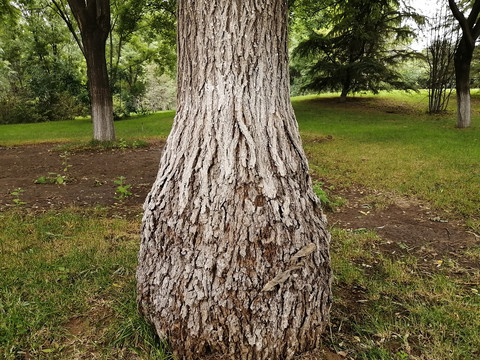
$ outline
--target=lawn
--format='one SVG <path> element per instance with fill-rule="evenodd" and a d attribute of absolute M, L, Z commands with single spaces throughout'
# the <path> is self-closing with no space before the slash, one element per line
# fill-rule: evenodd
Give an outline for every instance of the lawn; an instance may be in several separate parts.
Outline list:
<path fill-rule="evenodd" d="M 118 217 L 111 208 L 99 207 L 33 211 L 18 207 L 0 212 L 0 359 L 167 359 L 168 353 L 136 310 L 134 277 L 140 216 Z M 475 237 L 480 234 L 480 115 L 474 110 L 473 127 L 465 130 L 455 129 L 455 112 L 434 116 L 426 115 L 425 110 L 427 100 L 424 93 L 407 94 L 395 92 L 377 96 L 363 95 L 341 105 L 330 95 L 293 98 L 293 103 L 313 176 L 325 183 L 326 196 L 333 198 L 350 188 L 359 188 L 423 202 L 441 214 L 443 218 L 463 224 Z M 335 276 L 331 325 L 323 339 L 324 346 L 344 359 L 480 359 L 480 244 L 459 250 L 466 262 L 460 262 L 447 253 L 439 255 L 441 259 L 432 265 L 403 243 L 392 244 L 372 229 L 360 228 L 354 229 L 332 226 L 332 264 Z M 88 141 L 92 126 L 87 118 L 64 122 L 0 126 L 0 146 L 41 142 L 73 142 Z M 172 123 L 173 111 L 116 121 L 117 138 L 153 139 L 167 136 Z M 474 98 L 474 107 L 479 108 L 479 99 Z"/>

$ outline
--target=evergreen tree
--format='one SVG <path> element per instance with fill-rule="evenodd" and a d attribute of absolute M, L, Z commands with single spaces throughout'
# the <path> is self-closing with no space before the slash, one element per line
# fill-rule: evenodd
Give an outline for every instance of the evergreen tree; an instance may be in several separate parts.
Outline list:
<path fill-rule="evenodd" d="M 393 88 L 408 89 L 413 87 L 404 80 L 396 68 L 404 60 L 418 56 L 418 54 L 409 50 L 406 45 L 415 37 L 413 30 L 405 24 L 405 20 L 410 19 L 421 22 L 423 18 L 407 7 L 400 11 L 400 2 L 396 0 L 345 0 L 347 1 L 326 3 L 323 16 L 318 18 L 319 24 L 318 28 L 310 28 L 307 38 L 300 41 L 294 52 L 295 57 L 309 60 L 308 65 L 299 72 L 310 79 L 303 88 L 318 91 L 341 91 L 341 96 L 344 100 L 347 94 L 365 90 L 369 90 L 375 93 L 383 89 Z"/>

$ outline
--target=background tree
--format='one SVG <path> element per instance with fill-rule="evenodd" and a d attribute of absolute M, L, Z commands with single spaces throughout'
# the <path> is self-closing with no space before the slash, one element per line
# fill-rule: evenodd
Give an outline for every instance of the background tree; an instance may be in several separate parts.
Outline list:
<path fill-rule="evenodd" d="M 131 113 L 141 111 L 140 104 L 146 105 L 148 103 L 142 100 L 150 89 L 147 84 L 151 84 L 164 75 L 174 78 L 176 61 L 175 52 L 175 2 L 169 1 L 150 3 L 143 0 L 116 0 L 113 4 L 113 20 L 108 49 L 110 61 L 111 87 L 114 95 L 114 113 L 115 117 L 127 116 Z M 163 99 L 161 107 L 171 104 L 171 100 L 161 96 Z M 156 70 L 147 74 L 146 70 L 154 62 Z M 170 79 L 166 78 L 167 85 L 171 83 Z M 163 87 L 168 93 L 170 89 Z"/>
<path fill-rule="evenodd" d="M 295 354 L 318 345 L 328 317 L 330 298 L 329 238 L 318 200 L 314 194 L 289 95 L 289 79 L 287 57 L 287 9 L 285 0 L 195 1 L 179 0 L 178 5 L 178 107 L 175 123 L 164 150 L 157 179 L 146 201 L 137 274 L 138 301 L 141 311 L 155 326 L 160 336 L 169 338 L 178 358 L 197 359 L 209 354 L 219 354 L 222 359 L 292 359 Z"/>
<path fill-rule="evenodd" d="M 454 59 L 458 33 L 452 21 L 451 16 L 448 16 L 446 5 L 438 4 L 438 9 L 433 20 L 430 36 L 430 42 L 427 47 L 427 60 L 429 68 L 429 76 L 427 85 L 429 92 L 429 113 L 438 113 L 446 110 L 453 87 L 454 77 Z"/>
<path fill-rule="evenodd" d="M 466 17 L 454 0 L 449 0 L 448 2 L 453 15 L 458 22 L 462 30 L 462 34 L 456 50 L 454 59 L 457 100 L 457 128 L 464 128 L 470 127 L 471 123 L 470 85 L 470 74 L 471 64 L 475 47 L 475 43 L 480 35 L 480 0 L 474 0 L 471 4 L 470 14 Z"/>
<path fill-rule="evenodd" d="M 0 123 L 39 122 L 71 119 L 75 116 L 86 116 L 91 108 L 85 58 L 82 52 L 83 44 L 77 24 L 66 1 L 52 0 L 19 0 L 4 3 L 5 7 L 0 9 L 4 21 L 0 23 Z M 152 3 L 141 0 L 115 0 L 111 7 L 113 19 L 106 47 L 107 68 L 110 75 L 109 84 L 113 96 L 114 114 L 118 117 L 127 116 L 131 113 L 175 108 L 175 87 L 173 81 L 175 77 L 175 4 L 173 0 Z"/>
<path fill-rule="evenodd" d="M 106 60 L 106 42 L 111 29 L 110 18 L 110 0 L 68 0 L 69 7 L 78 25 L 81 36 L 81 42 L 77 35 L 68 10 L 60 0 L 52 0 L 56 10 L 65 22 L 76 40 L 85 58 L 87 67 L 87 74 L 91 103 L 91 110 L 93 126 L 93 136 L 94 140 L 107 141 L 115 140 L 115 133 L 113 119 L 113 102 L 109 82 L 107 65 Z"/>
<path fill-rule="evenodd" d="M 307 79 L 304 88 L 315 91 L 341 91 L 341 98 L 345 99 L 349 93 L 367 90 L 377 93 L 381 89 L 395 88 L 406 89 L 412 88 L 411 84 L 407 83 L 396 69 L 400 62 L 419 56 L 414 52 L 407 50 L 405 46 L 416 36 L 413 30 L 405 24 L 405 20 L 412 19 L 419 22 L 424 19 L 410 9 L 400 10 L 400 1 L 388 0 L 375 1 L 367 0 L 348 0 L 343 2 L 333 1 L 327 4 L 322 21 L 314 28 L 310 28 L 306 39 L 300 41 L 294 52 L 295 56 L 310 59 L 310 64 L 302 73 Z"/>
<path fill-rule="evenodd" d="M 18 16 L 9 19 L 9 25 L 0 28 L 0 123 L 33 122 L 63 120 L 72 118 L 76 115 L 83 115 L 86 106 L 85 99 L 86 92 L 82 84 L 82 74 L 79 55 L 71 45 L 68 33 L 55 14 L 47 7 L 43 7 L 41 2 L 29 0 L 15 2 L 15 11 Z"/>

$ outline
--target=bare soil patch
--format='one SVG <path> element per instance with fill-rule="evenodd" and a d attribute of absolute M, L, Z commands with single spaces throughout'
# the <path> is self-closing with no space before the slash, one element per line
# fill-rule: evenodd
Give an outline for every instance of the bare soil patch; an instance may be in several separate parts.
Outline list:
<path fill-rule="evenodd" d="M 351 187 L 338 194 L 347 200 L 347 204 L 341 207 L 338 211 L 327 214 L 330 225 L 354 231 L 373 230 L 383 238 L 383 242 L 381 251 L 395 258 L 409 254 L 417 257 L 419 266 L 429 268 L 440 265 L 442 261 L 448 258 L 453 260 L 461 267 L 466 270 L 480 269 L 480 264 L 463 255 L 466 250 L 479 244 L 478 236 L 467 229 L 461 220 L 448 217 L 440 212 L 431 209 L 429 205 L 413 199 L 382 193 L 372 190 Z M 377 200 L 381 203 L 379 207 Z"/>
<path fill-rule="evenodd" d="M 130 190 L 134 194 L 121 201 L 123 207 L 140 206 L 143 202 L 155 179 L 163 143 L 159 142 L 150 144 L 147 148 L 131 149 L 118 149 L 102 151 L 86 151 L 69 154 L 67 162 L 70 166 L 66 173 L 68 179 L 67 184 L 35 184 L 35 180 L 50 173 L 63 174 L 63 169 L 61 153 L 54 150 L 55 144 L 42 144 L 0 148 L 0 209 L 13 206 L 13 200 L 16 196 L 10 195 L 15 189 L 20 188 L 25 191 L 18 197 L 26 203 L 25 207 L 40 210 L 70 206 L 112 206 L 120 201 L 114 198 L 117 185 L 113 182 L 121 176 L 125 177 L 124 183 L 132 186 Z"/>
<path fill-rule="evenodd" d="M 111 207 L 121 214 L 140 213 L 143 202 L 155 179 L 164 142 L 152 142 L 147 148 L 131 149 L 119 149 L 100 151 L 85 151 L 68 154 L 69 169 L 67 173 L 70 180 L 66 185 L 54 184 L 35 184 L 34 180 L 51 172 L 62 173 L 62 162 L 61 153 L 55 150 L 55 144 L 40 144 L 12 147 L 0 147 L 0 210 L 14 206 L 12 192 L 19 187 L 25 191 L 18 197 L 26 203 L 25 208 L 36 210 L 56 209 L 68 206 L 93 206 L 98 205 Z M 444 218 L 442 214 L 435 212 L 426 204 L 410 199 L 358 188 L 352 187 L 342 190 L 337 194 L 346 199 L 348 203 L 335 212 L 327 214 L 330 224 L 355 231 L 361 229 L 375 230 L 385 241 L 383 250 L 394 256 L 409 253 L 418 257 L 427 264 L 446 258 L 452 258 L 465 268 L 480 268 L 478 264 L 461 255 L 467 249 L 479 243 L 475 235 L 467 230 L 462 222 Z M 125 184 L 131 185 L 132 196 L 120 201 L 114 198 L 117 185 L 113 181 L 121 176 L 126 177 Z"/>

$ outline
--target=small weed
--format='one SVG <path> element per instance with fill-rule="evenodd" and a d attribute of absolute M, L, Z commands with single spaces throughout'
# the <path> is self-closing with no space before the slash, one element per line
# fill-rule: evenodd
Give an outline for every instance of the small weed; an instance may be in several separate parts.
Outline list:
<path fill-rule="evenodd" d="M 21 198 L 22 193 L 23 193 L 26 191 L 20 188 L 16 188 L 16 189 L 9 194 L 15 197 L 12 200 L 12 201 L 16 207 L 18 207 L 26 204 L 26 202 L 22 201 Z"/>
<path fill-rule="evenodd" d="M 64 151 L 60 156 L 60 157 L 62 160 L 63 173 L 66 174 L 71 166 L 73 165 L 69 164 L 69 155 L 67 151 Z"/>
<path fill-rule="evenodd" d="M 409 355 L 403 351 L 400 351 L 396 353 L 396 356 L 398 360 L 407 360 L 409 359 Z"/>
<path fill-rule="evenodd" d="M 114 180 L 114 182 L 117 186 L 115 192 L 116 196 L 113 197 L 118 200 L 122 200 L 132 195 L 132 192 L 130 191 L 131 185 L 125 183 L 126 178 L 123 176 L 121 176 Z"/>
<path fill-rule="evenodd" d="M 329 211 L 333 212 L 344 204 L 345 204 L 345 199 L 344 199 L 340 197 L 333 197 L 329 196 L 325 190 L 323 189 L 323 185 L 325 185 L 321 182 L 316 182 L 313 184 L 313 188 L 315 193 L 319 199 L 321 203 L 323 208 Z M 331 191 L 334 188 L 330 188 Z"/>
<path fill-rule="evenodd" d="M 34 183 L 39 184 L 61 184 L 65 185 L 67 181 L 67 179 L 65 175 L 60 174 L 53 172 L 49 172 L 47 176 L 41 176 L 34 180 Z"/>
<path fill-rule="evenodd" d="M 62 160 L 62 169 L 60 173 L 53 172 L 49 172 L 47 176 L 41 176 L 34 180 L 34 183 L 39 184 L 61 184 L 65 185 L 70 179 L 68 173 L 71 166 L 73 165 L 69 164 L 70 157 L 69 159 L 69 153 L 66 151 L 59 155 Z"/>

